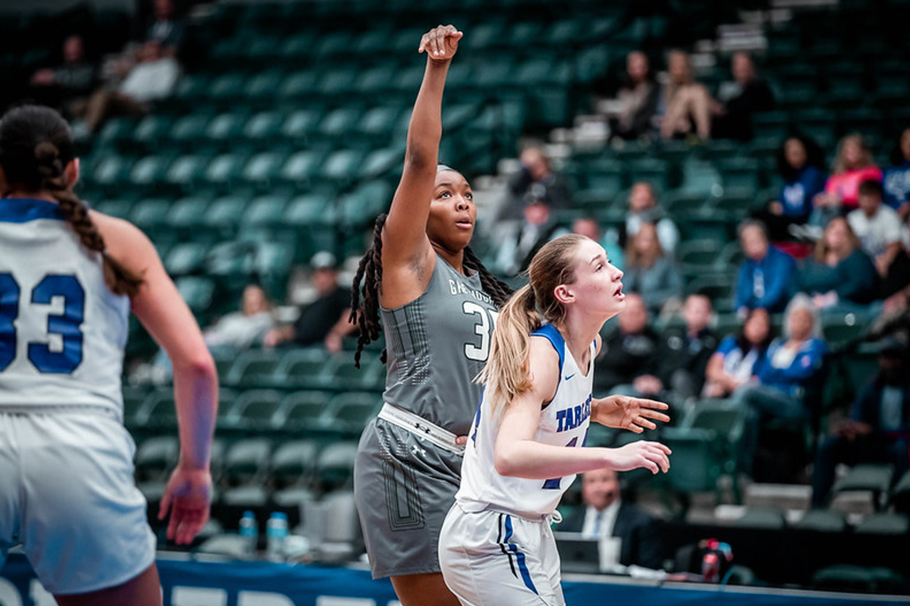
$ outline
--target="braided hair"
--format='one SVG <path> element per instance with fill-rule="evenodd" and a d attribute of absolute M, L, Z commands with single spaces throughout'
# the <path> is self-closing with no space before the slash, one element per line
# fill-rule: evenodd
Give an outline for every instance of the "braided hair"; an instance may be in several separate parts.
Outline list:
<path fill-rule="evenodd" d="M 350 321 L 357 324 L 359 328 L 358 345 L 355 354 L 355 365 L 359 368 L 361 355 L 365 345 L 378 340 L 382 329 L 379 312 L 379 296 L 382 280 L 382 230 L 388 215 L 383 213 L 375 220 L 372 246 L 361 259 L 354 279 L 351 291 L 352 299 Z M 483 290 L 490 295 L 497 308 L 501 308 L 507 302 L 513 291 L 509 286 L 500 280 L 485 267 L 470 248 L 465 247 L 463 265 L 465 269 L 478 273 Z M 385 349 L 381 355 L 381 361 L 385 364 L 387 357 Z"/>
<path fill-rule="evenodd" d="M 67 123 L 56 111 L 46 107 L 27 105 L 9 110 L 0 121 L 0 164 L 8 186 L 30 192 L 49 191 L 57 201 L 64 219 L 76 234 L 85 248 L 101 255 L 105 282 L 114 294 L 132 296 L 136 294 L 142 283 L 142 278 L 132 273 L 107 254 L 105 242 L 89 214 L 85 203 L 74 194 L 66 179 L 65 167 L 75 159 L 72 140 Z"/>

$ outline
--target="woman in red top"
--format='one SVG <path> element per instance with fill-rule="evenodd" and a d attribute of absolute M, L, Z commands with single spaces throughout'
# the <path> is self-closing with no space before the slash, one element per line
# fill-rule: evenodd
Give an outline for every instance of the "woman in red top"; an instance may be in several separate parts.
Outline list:
<path fill-rule="evenodd" d="M 834 216 L 841 214 L 841 210 L 852 210 L 858 206 L 858 188 L 860 183 L 868 179 L 882 180 L 882 171 L 875 165 L 870 148 L 859 134 L 850 134 L 841 140 L 831 174 L 825 185 L 825 190 L 814 197 L 815 213 L 810 223 L 824 227 Z"/>

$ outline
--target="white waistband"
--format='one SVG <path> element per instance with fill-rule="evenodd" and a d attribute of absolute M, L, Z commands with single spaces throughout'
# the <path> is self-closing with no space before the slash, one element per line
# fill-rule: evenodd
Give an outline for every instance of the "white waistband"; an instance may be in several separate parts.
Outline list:
<path fill-rule="evenodd" d="M 456 443 L 456 436 L 452 433 L 427 421 L 416 414 L 385 402 L 378 415 L 379 418 L 397 426 L 438 447 L 462 456 L 464 452 L 464 446 Z"/>

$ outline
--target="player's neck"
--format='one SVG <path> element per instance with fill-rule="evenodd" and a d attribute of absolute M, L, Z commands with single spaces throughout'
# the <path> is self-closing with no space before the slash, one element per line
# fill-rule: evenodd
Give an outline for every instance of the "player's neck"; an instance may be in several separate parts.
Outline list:
<path fill-rule="evenodd" d="M 34 199 L 47 201 L 56 203 L 57 200 L 50 191 L 42 190 L 32 192 L 17 190 L 6 192 L 4 192 L 1 197 L 5 199 Z"/>
<path fill-rule="evenodd" d="M 454 269 L 460 273 L 467 275 L 467 272 L 464 267 L 464 250 L 452 251 L 432 241 L 431 244 L 436 254 L 444 260 Z"/>
<path fill-rule="evenodd" d="M 568 348 L 576 362 L 582 367 L 586 367 L 590 357 L 590 345 L 597 337 L 604 323 L 570 315 L 566 320 L 556 326 L 565 340 Z"/>

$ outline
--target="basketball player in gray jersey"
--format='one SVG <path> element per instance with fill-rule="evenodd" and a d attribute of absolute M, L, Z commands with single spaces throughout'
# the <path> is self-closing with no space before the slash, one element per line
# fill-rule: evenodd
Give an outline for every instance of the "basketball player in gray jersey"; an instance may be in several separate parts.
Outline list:
<path fill-rule="evenodd" d="M 487 360 L 497 308 L 506 301 L 511 291 L 487 271 L 468 248 L 477 215 L 470 186 L 462 174 L 437 162 L 441 129 L 441 104 L 447 70 L 463 34 L 450 25 L 435 28 L 423 36 L 417 50 L 428 54 L 424 77 L 410 121 L 403 174 L 388 214 L 377 219 L 373 248 L 362 259 L 354 282 L 352 306 L 361 332 L 357 360 L 364 345 L 379 338 L 380 329 L 385 329 L 388 367 L 383 409 L 362 434 L 355 466 L 354 491 L 374 578 L 389 577 L 403 606 L 454 606 L 459 603 L 446 586 L 440 572 L 437 551 L 440 528 L 458 490 L 465 437 L 480 399 L 480 387 L 472 382 Z"/>

